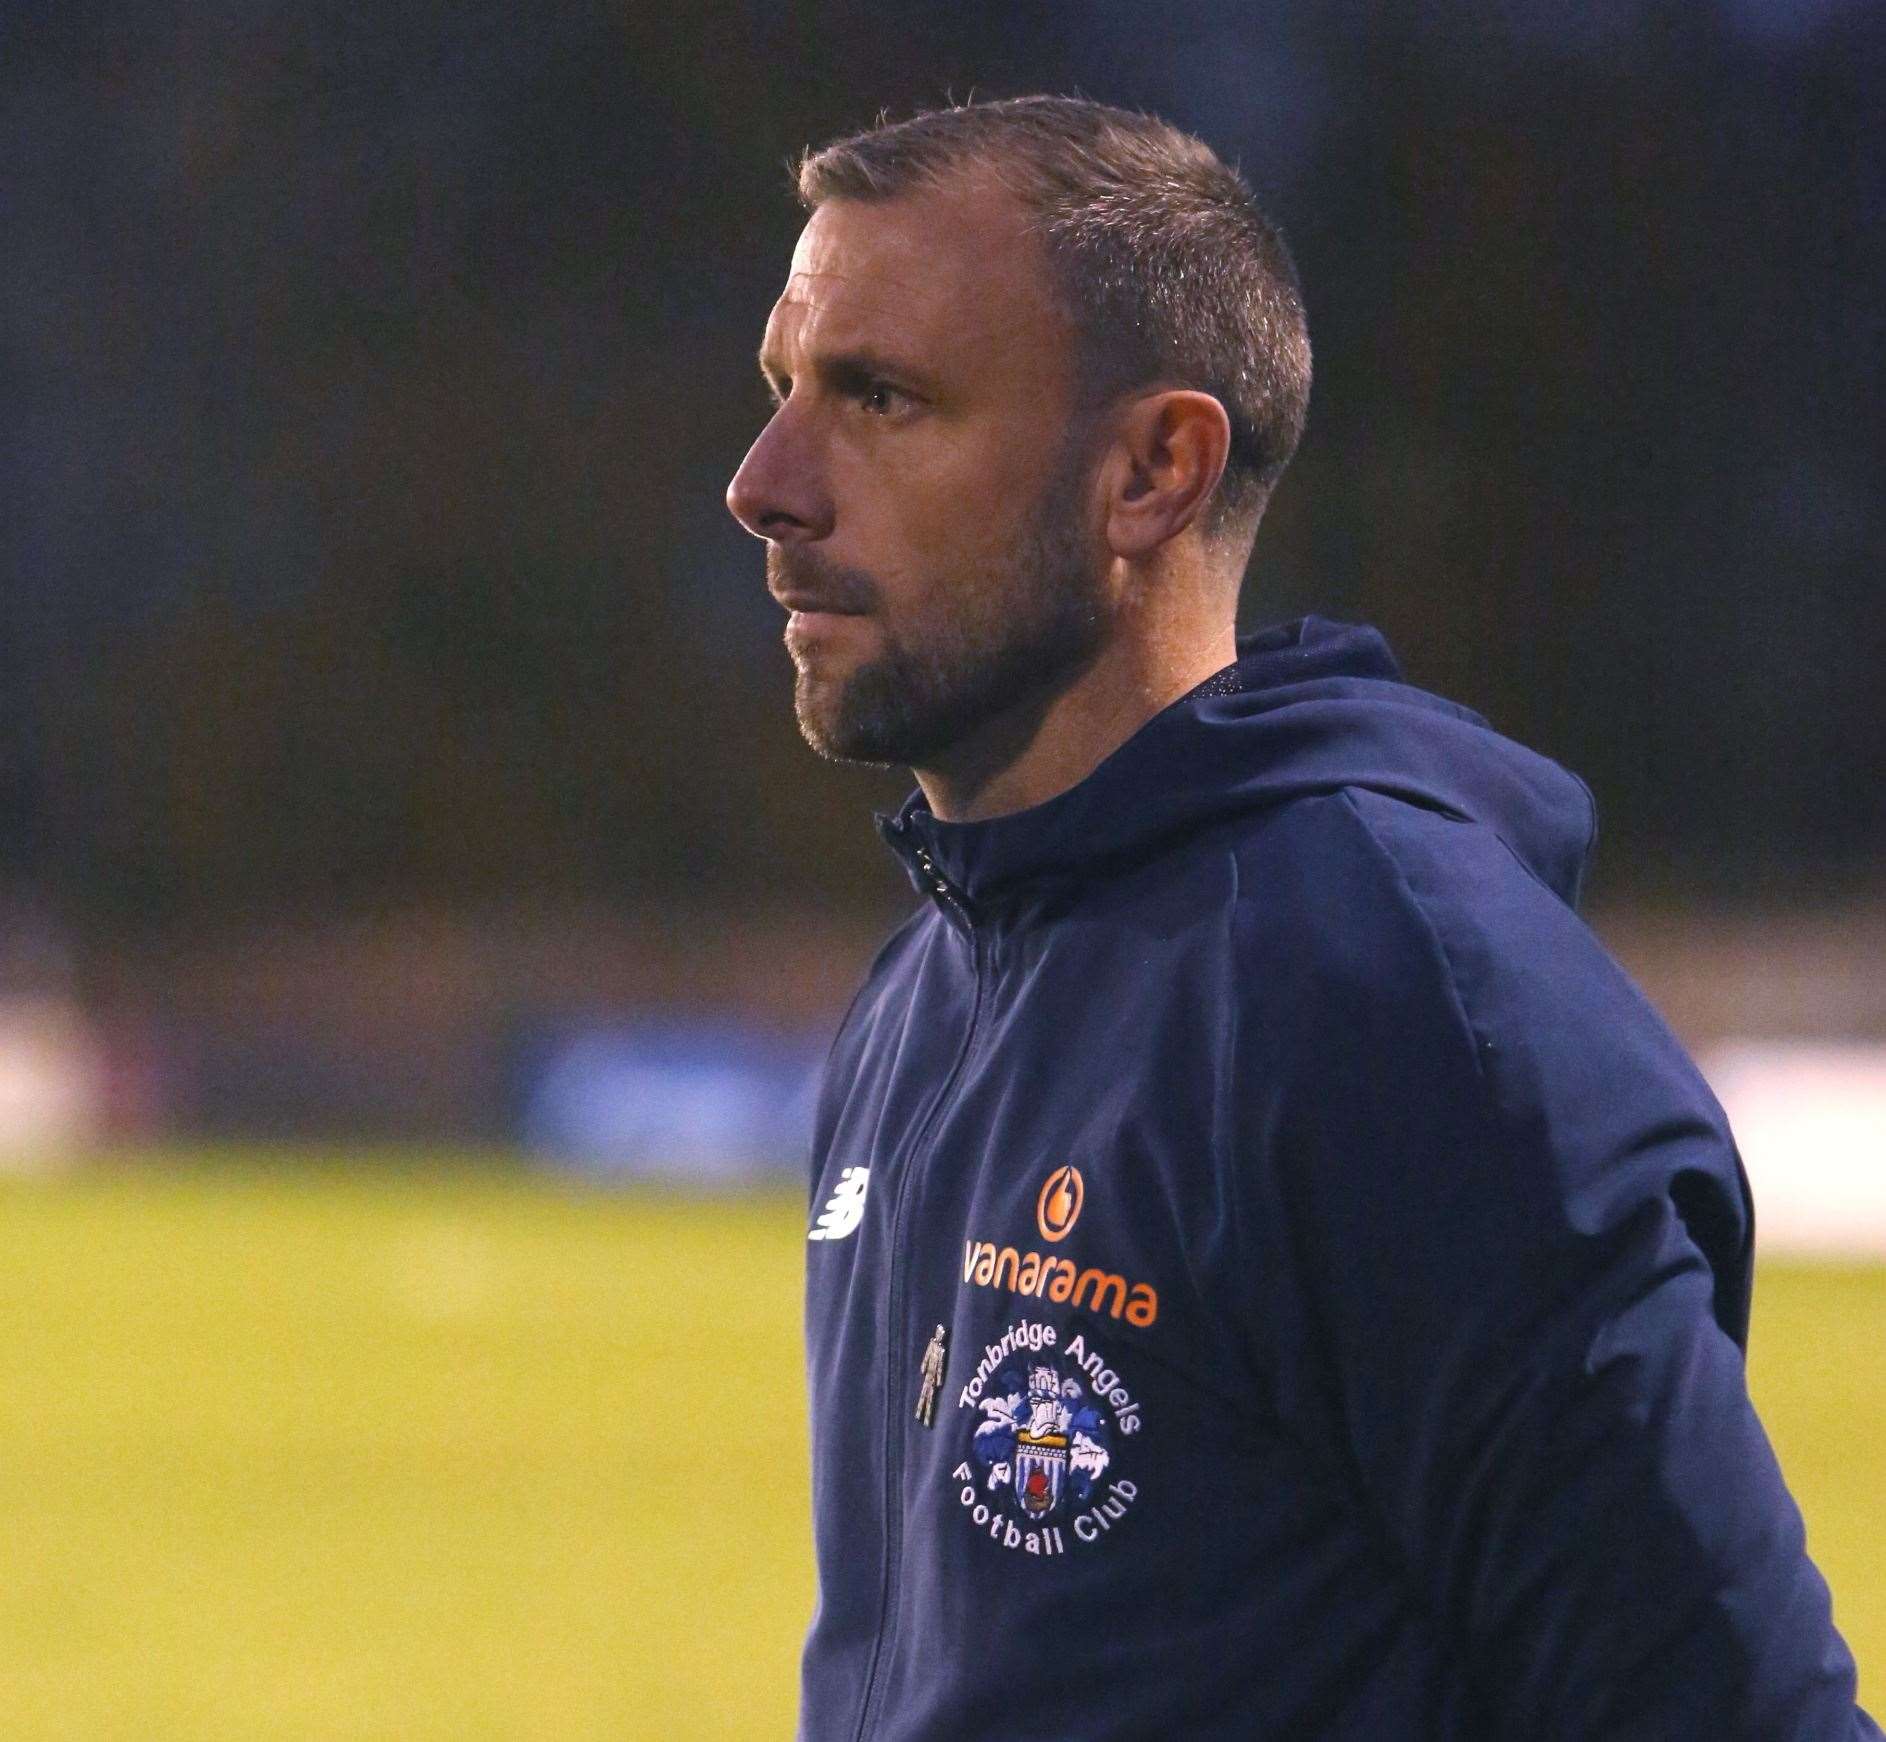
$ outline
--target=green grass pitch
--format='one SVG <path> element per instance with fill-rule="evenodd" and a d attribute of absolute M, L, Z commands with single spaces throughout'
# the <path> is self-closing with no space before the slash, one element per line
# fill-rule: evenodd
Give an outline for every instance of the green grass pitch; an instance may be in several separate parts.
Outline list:
<path fill-rule="evenodd" d="M 118 1165 L 57 1180 L 0 1182 L 0 1529 L 0 1732 L 15 1742 L 575 1742 L 687 1736 L 777 1739 L 791 1734 L 797 1644 L 811 1604 L 798 1320 L 803 1207 L 792 1197 L 717 1202 L 583 1192 L 471 1165 L 245 1163 Z M 1876 1708 L 1886 1690 L 1886 1592 L 1874 1572 L 1886 1521 L 1886 1269 L 1769 1267 L 1758 1286 L 1752 1380 Z"/>

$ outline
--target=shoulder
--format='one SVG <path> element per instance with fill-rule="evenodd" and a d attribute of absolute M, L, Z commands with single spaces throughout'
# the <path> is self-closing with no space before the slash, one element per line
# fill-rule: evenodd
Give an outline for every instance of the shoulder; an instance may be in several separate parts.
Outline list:
<path fill-rule="evenodd" d="M 1448 1083 L 1456 1100 L 1472 1099 L 1509 1136 L 1548 1129 L 1560 1141 L 1617 1153 L 1653 1129 L 1686 1129 L 1726 1148 L 1727 1122 L 1679 1041 L 1582 919 L 1489 827 L 1373 792 L 1353 789 L 1297 803 L 1249 841 L 1239 872 L 1243 979 L 1257 990 L 1250 1020 L 1270 1038 L 1269 1057 L 1326 1094 L 1342 1072 L 1363 1097 L 1399 1104 L 1424 1084 Z"/>
<path fill-rule="evenodd" d="M 1292 803 L 1240 843 L 1238 931 L 1241 974 L 1247 986 L 1281 989 L 1295 1032 L 1352 1028 L 1397 1034 L 1431 1056 L 1444 1051 L 1508 1093 L 1533 1089 L 1548 1060 L 1554 1074 L 1617 1071 L 1682 1083 L 1687 1097 L 1704 1104 L 1694 1069 L 1653 1009 L 1579 916 L 1488 826 L 1372 791 L 1348 789 Z"/>
<path fill-rule="evenodd" d="M 1369 790 L 1344 789 L 1292 801 L 1259 819 L 1236 842 L 1237 900 L 1234 924 L 1241 964 L 1251 984 L 1285 984 L 1343 998 L 1364 994 L 1407 998 L 1448 979 L 1448 959 L 1440 933 L 1454 913 L 1471 911 L 1475 884 L 1506 884 L 1525 874 L 1488 829 Z"/>
<path fill-rule="evenodd" d="M 1367 789 L 1346 788 L 1285 805 L 1246 835 L 1239 845 L 1239 926 L 1243 947 L 1280 967 L 1289 964 L 1336 988 L 1373 987 L 1386 995 L 1409 994 L 1426 982 L 1449 982 L 1467 999 L 1482 971 L 1503 963 L 1528 970 L 1564 958 L 1604 960 L 1604 951 L 1570 905 L 1533 873 L 1500 835 L 1482 823 Z"/>
<path fill-rule="evenodd" d="M 1411 855 L 1436 866 L 1445 882 L 1463 887 L 1494 861 L 1474 826 L 1366 792 L 1344 789 L 1282 805 L 1239 835 L 1235 849 L 1237 896 L 1231 922 L 1238 988 L 1238 1024 L 1248 1069 L 1278 1093 L 1294 1085 L 1317 1096 L 1380 1083 L 1382 1065 L 1392 1060 L 1391 1075 L 1448 1076 L 1459 1089 L 1478 1074 L 1473 1023 L 1461 1000 L 1434 904 L 1419 894 L 1408 861 Z M 1444 902 L 1450 908 L 1470 906 L 1464 895 Z"/>

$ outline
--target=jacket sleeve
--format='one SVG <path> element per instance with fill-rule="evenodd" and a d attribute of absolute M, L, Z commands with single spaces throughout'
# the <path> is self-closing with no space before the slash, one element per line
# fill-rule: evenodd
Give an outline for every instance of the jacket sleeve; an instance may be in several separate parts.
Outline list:
<path fill-rule="evenodd" d="M 1581 923 L 1486 831 L 1383 801 L 1339 796 L 1319 825 L 1345 837 L 1319 858 L 1304 909 L 1327 914 L 1275 967 L 1294 1020 L 1271 1040 L 1272 1080 L 1256 1094 L 1269 1202 L 1247 1212 L 1288 1230 L 1277 1258 L 1307 1348 L 1297 1404 L 1366 1509 L 1386 1560 L 1461 1671 L 1467 1734 L 1514 1739 L 1839 1739 L 1880 1735 L 1855 1705 L 1855 1667 L 1832 1622 L 1828 1590 L 1806 1555 L 1802 1523 L 1747 1394 L 1743 1358 L 1752 1238 L 1746 1187 L 1722 1113 L 1675 1041 Z"/>

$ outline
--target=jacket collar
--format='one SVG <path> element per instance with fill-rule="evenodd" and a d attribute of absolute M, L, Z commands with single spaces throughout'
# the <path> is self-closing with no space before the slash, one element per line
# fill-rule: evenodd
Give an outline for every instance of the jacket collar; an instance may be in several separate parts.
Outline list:
<path fill-rule="evenodd" d="M 931 814 L 920 791 L 913 791 L 896 812 L 876 815 L 877 828 L 919 892 L 950 904 L 976 906 L 1018 887 L 1066 878 L 1145 846 L 1167 833 L 1168 808 L 1148 802 L 1188 759 L 1185 746 L 1216 703 L 1306 676 L 1303 640 L 1326 631 L 1343 631 L 1346 672 L 1394 679 L 1399 669 L 1378 632 L 1307 617 L 1239 640 L 1237 660 L 1158 713 L 1076 785 L 1037 806 L 977 823 L 948 823 Z"/>
<path fill-rule="evenodd" d="M 1405 684 L 1385 640 L 1373 629 L 1308 616 L 1242 639 L 1235 664 L 1159 712 L 1074 787 L 1030 809 L 974 823 L 944 823 L 913 793 L 895 814 L 877 818 L 881 834 L 921 890 L 959 922 L 1022 889 L 1094 875 L 1109 866 L 1140 861 L 1172 841 L 1219 821 L 1308 795 L 1361 787 L 1490 827 L 1564 900 L 1574 901 L 1596 822 L 1589 792 L 1556 764 L 1495 733 L 1472 711 Z"/>

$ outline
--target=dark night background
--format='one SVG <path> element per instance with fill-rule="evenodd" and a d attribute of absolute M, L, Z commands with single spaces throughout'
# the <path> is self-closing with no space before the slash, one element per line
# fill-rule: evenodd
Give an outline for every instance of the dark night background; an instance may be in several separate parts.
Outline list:
<path fill-rule="evenodd" d="M 180 962 L 206 938 L 239 956 L 273 928 L 494 913 L 693 914 L 705 953 L 716 925 L 883 924 L 907 898 L 865 815 L 905 781 L 818 764 L 793 729 L 780 617 L 720 493 L 764 415 L 752 354 L 799 224 L 785 163 L 804 144 L 953 96 L 1065 89 L 1164 112 L 1242 163 L 1297 251 L 1318 359 L 1309 433 L 1262 530 L 1244 605 L 1250 624 L 1310 610 L 1380 623 L 1416 680 L 1466 701 L 1593 784 L 1603 824 L 1594 901 L 1794 908 L 1877 896 L 1886 868 L 1886 591 L 1882 589 L 1881 283 L 1886 267 L 1886 8 L 1837 0 L 1607 0 L 1595 5 L 786 5 L 242 4 L 120 4 L 14 4 L 0 43 L 0 421 L 0 846 L 11 887 L 102 988 L 125 960 Z M 847 955 L 809 1001 L 823 1009 L 856 965 Z"/>

